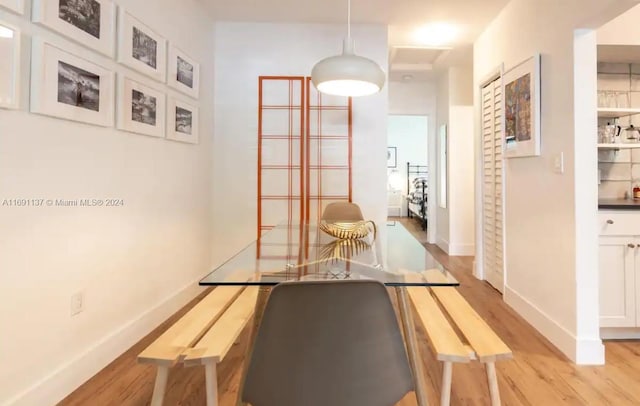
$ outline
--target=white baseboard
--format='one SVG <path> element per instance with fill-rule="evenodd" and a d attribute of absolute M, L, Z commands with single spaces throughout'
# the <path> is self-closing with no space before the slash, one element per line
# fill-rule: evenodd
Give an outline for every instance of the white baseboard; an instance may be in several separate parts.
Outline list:
<path fill-rule="evenodd" d="M 452 256 L 475 256 L 475 245 L 471 244 L 449 244 L 449 250 L 448 254 Z"/>
<path fill-rule="evenodd" d="M 439 236 L 437 236 L 436 241 L 436 245 L 440 248 L 446 253 L 449 254 L 449 241 L 448 241 L 444 239 Z"/>
<path fill-rule="evenodd" d="M 535 328 L 571 360 L 577 364 L 584 365 L 600 365 L 604 364 L 604 346 L 599 338 L 578 338 L 571 332 L 559 324 L 527 299 L 517 292 L 508 286 L 504 287 L 504 300 L 510 306 Z"/>
<path fill-rule="evenodd" d="M 96 343 L 83 353 L 58 368 L 24 391 L 2 405 L 13 406 L 54 405 L 65 397 L 127 350 L 173 314 L 202 292 L 202 288 L 194 281 L 184 287 L 152 308 L 126 323 L 120 328 Z"/>

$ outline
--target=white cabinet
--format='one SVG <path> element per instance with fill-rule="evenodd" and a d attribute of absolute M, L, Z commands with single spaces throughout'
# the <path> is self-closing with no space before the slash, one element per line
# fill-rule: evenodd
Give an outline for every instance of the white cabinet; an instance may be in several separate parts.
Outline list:
<path fill-rule="evenodd" d="M 640 328 L 640 212 L 634 211 L 600 211 L 599 216 L 600 229 L 599 248 L 600 328 Z"/>
<path fill-rule="evenodd" d="M 640 263 L 636 264 L 637 241 L 633 237 L 615 236 L 600 236 L 599 261 L 600 287 L 600 327 L 633 327 L 637 326 L 636 297 L 636 269 L 640 270 Z"/>

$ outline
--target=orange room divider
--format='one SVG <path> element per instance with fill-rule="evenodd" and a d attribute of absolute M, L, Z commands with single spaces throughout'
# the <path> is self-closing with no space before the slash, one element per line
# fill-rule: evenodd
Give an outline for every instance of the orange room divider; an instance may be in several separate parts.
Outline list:
<path fill-rule="evenodd" d="M 323 95 L 316 90 L 309 77 L 297 76 L 260 76 L 259 80 L 258 99 L 258 133 L 257 238 L 283 220 L 290 223 L 317 222 L 327 204 L 337 201 L 352 201 L 352 98 Z M 297 247 L 290 247 L 291 258 L 298 256 Z"/>

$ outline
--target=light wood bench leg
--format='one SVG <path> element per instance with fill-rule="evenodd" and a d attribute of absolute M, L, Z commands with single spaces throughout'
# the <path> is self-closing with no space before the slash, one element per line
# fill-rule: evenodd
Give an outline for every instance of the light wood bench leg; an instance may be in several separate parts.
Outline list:
<path fill-rule="evenodd" d="M 157 372 L 151 404 L 151 406 L 162 406 L 164 398 L 168 377 L 169 372 L 169 368 L 166 366 L 158 366 Z"/>
<path fill-rule="evenodd" d="M 487 375 L 492 406 L 500 406 L 501 404 L 499 389 L 496 371 L 494 362 L 489 362 L 485 364 Z"/>
<path fill-rule="evenodd" d="M 205 376 L 206 398 L 206 406 L 218 406 L 217 380 L 217 375 L 216 364 L 214 361 L 210 361 L 205 364 Z"/>
<path fill-rule="evenodd" d="M 450 404 L 451 391 L 452 375 L 452 362 L 445 361 L 443 367 L 442 387 L 441 392 L 441 403 L 440 401 L 441 406 L 449 406 Z"/>

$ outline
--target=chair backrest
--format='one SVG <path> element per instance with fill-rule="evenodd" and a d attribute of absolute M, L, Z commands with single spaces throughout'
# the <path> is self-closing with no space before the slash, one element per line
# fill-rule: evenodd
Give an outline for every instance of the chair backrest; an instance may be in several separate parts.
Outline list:
<path fill-rule="evenodd" d="M 386 289 L 380 282 L 368 280 L 314 281 L 281 283 L 274 288 L 266 306 L 252 353 L 242 397 L 243 401 L 255 406 L 391 406 L 413 389 L 412 376 L 398 323 Z"/>
<path fill-rule="evenodd" d="M 346 202 L 335 202 L 327 205 L 322 215 L 321 219 L 328 222 L 343 221 L 359 221 L 364 220 L 364 218 L 360 208 L 357 204 Z"/>

